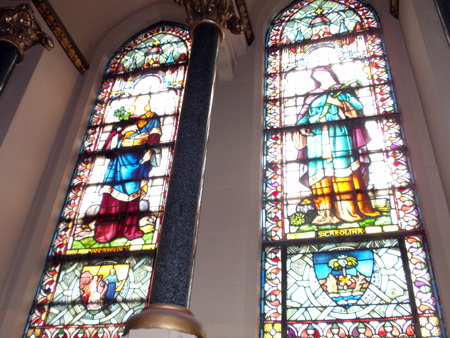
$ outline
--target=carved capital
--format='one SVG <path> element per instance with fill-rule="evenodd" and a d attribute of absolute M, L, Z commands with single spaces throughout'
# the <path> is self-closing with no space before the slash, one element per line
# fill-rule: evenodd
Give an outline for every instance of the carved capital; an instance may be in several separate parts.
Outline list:
<path fill-rule="evenodd" d="M 397 20 L 399 17 L 399 0 L 390 0 L 390 11 L 391 15 L 395 17 Z"/>
<path fill-rule="evenodd" d="M 44 32 L 42 27 L 35 17 L 33 10 L 29 4 L 21 4 L 16 7 L 8 7 L 0 8 L 0 40 L 8 42 L 12 44 L 19 50 L 20 56 L 19 62 L 23 59 L 23 55 L 26 50 L 38 44 L 43 45 L 46 49 L 51 50 L 54 45 L 52 39 Z"/>
<path fill-rule="evenodd" d="M 235 13 L 233 0 L 175 0 L 176 3 L 185 6 L 188 17 L 187 22 L 192 27 L 203 21 L 213 21 L 220 25 L 224 29 L 229 29 L 234 34 L 239 34 L 243 32 L 243 25 L 241 20 Z"/>

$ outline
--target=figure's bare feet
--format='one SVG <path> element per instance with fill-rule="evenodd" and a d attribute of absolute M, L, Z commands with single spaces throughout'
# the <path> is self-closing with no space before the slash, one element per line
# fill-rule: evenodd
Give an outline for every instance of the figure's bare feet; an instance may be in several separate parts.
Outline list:
<path fill-rule="evenodd" d="M 311 222 L 314 224 L 320 225 L 325 224 L 332 224 L 339 223 L 342 221 L 335 215 L 334 211 L 330 210 L 318 210 L 318 216 Z"/>
<path fill-rule="evenodd" d="M 358 207 L 358 206 L 354 200 L 350 200 L 346 201 L 342 201 L 336 202 L 336 209 L 338 217 L 343 220 L 350 223 L 354 222 L 358 222 L 363 220 L 367 217 L 362 213 L 361 213 Z"/>
<path fill-rule="evenodd" d="M 145 216 L 139 220 L 139 224 L 140 230 L 144 232 L 145 233 L 149 233 L 153 231 L 154 231 L 156 222 L 156 216 Z"/>
<path fill-rule="evenodd" d="M 79 241 L 85 238 L 91 237 L 94 235 L 95 221 L 90 222 L 88 225 L 84 224 L 80 227 L 77 227 L 76 231 L 75 229 L 74 239 Z"/>
<path fill-rule="evenodd" d="M 371 210 L 373 211 L 365 212 L 367 211 L 362 211 L 363 214 L 370 217 L 376 217 L 381 216 L 381 212 L 380 212 L 376 210 Z"/>

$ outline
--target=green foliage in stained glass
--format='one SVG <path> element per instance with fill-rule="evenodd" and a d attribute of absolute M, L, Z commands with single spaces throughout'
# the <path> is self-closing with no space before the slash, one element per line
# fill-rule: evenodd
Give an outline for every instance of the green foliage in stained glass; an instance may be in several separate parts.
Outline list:
<path fill-rule="evenodd" d="M 125 120 L 129 120 L 131 113 L 130 112 L 126 112 L 123 106 L 114 111 L 114 116 L 119 118 L 120 121 Z"/>
<path fill-rule="evenodd" d="M 301 225 L 305 223 L 305 215 L 301 213 L 297 213 L 290 216 L 290 223 L 295 226 L 296 225 L 300 226 Z"/>

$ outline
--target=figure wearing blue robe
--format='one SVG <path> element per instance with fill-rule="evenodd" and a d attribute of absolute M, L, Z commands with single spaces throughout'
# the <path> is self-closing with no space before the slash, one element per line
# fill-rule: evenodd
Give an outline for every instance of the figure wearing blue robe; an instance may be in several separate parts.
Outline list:
<path fill-rule="evenodd" d="M 115 272 L 111 271 L 109 275 L 103 280 L 108 283 L 107 284 L 107 290 L 104 297 L 109 302 L 115 299 L 116 288 L 119 281 Z"/>
<path fill-rule="evenodd" d="M 105 243 L 121 237 L 131 240 L 143 236 L 143 232 L 139 226 L 139 202 L 147 194 L 149 177 L 152 168 L 159 165 L 161 154 L 161 148 L 157 146 L 149 148 L 141 146 L 148 144 L 158 144 L 161 136 L 161 125 L 159 116 L 149 110 L 148 104 L 145 113 L 136 120 L 132 120 L 130 124 L 120 132 L 116 130 L 110 133 L 105 143 L 105 149 L 108 150 L 112 148 L 113 139 L 117 137 L 119 141 L 116 147 L 119 151 L 111 158 L 104 176 L 103 184 L 99 193 L 103 195 L 99 213 L 94 230 L 94 239 L 100 243 Z M 122 151 L 130 147 L 130 151 Z M 137 116 L 132 114 L 131 118 Z"/>
<path fill-rule="evenodd" d="M 372 208 L 366 187 L 364 176 L 370 163 L 367 146 L 371 139 L 363 122 L 354 119 L 352 123 L 343 123 L 344 120 L 353 119 L 363 116 L 363 106 L 356 96 L 352 85 L 359 81 L 352 81 L 342 85 L 331 67 L 316 67 L 312 72 L 311 76 L 317 87 L 309 93 L 298 116 L 297 124 L 300 128 L 293 133 L 293 141 L 299 151 L 298 157 L 300 166 L 300 182 L 311 189 L 317 216 L 311 223 L 316 224 L 334 224 L 342 222 L 356 222 L 361 221 L 367 217 L 375 217 L 380 216 L 380 212 Z"/>
<path fill-rule="evenodd" d="M 107 192 L 117 199 L 124 201 L 130 201 L 145 195 L 147 191 L 143 189 L 142 180 L 148 177 L 153 166 L 158 166 L 158 156 L 161 151 L 159 148 L 154 148 L 150 160 L 142 163 L 142 158 L 147 150 L 143 149 L 138 151 L 121 153 L 116 157 L 110 161 L 104 177 L 104 187 L 101 192 Z M 159 132 L 161 127 L 159 117 L 155 116 L 147 121 L 138 131 L 125 136 L 117 148 L 129 147 L 147 143 L 152 131 L 159 130 Z M 146 188 L 146 181 L 144 185 Z"/>
<path fill-rule="evenodd" d="M 309 182 L 310 186 L 318 182 L 326 176 L 345 177 L 350 176 L 352 172 L 358 168 L 360 164 L 353 154 L 354 145 L 353 138 L 345 124 L 339 123 L 337 124 L 317 125 L 310 128 L 311 134 L 307 136 L 307 156 L 309 160 L 308 170 Z M 297 125 L 310 124 L 321 122 L 341 121 L 342 117 L 339 113 L 339 107 L 335 105 L 327 105 L 328 94 L 324 94 L 314 99 L 310 105 L 308 111 L 297 123 Z M 341 93 L 336 98 L 341 102 L 346 102 L 353 107 L 357 114 L 362 115 L 363 106 L 361 102 L 349 93 Z M 364 143 L 368 138 L 362 138 Z"/>

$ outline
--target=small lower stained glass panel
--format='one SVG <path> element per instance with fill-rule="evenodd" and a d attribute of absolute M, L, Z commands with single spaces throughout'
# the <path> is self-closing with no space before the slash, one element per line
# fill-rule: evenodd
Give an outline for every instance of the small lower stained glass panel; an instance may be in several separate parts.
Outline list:
<path fill-rule="evenodd" d="M 30 324 L 26 335 L 40 337 L 65 337 L 63 331 L 71 332 L 70 337 L 79 329 L 87 325 L 104 327 L 103 334 L 107 337 L 114 337 L 118 330 L 129 317 L 143 309 L 146 305 L 149 293 L 153 266 L 153 254 L 146 253 L 145 255 L 100 258 L 92 259 L 84 258 L 48 263 L 47 268 L 42 280 L 35 305 L 30 317 Z M 88 337 L 93 337 L 93 330 Z M 100 337 L 97 330 L 96 335 Z"/>
<path fill-rule="evenodd" d="M 288 246 L 287 251 L 287 320 L 299 323 L 306 321 L 316 320 L 336 322 L 349 320 L 370 319 L 387 319 L 392 317 L 408 319 L 412 315 L 409 300 L 407 284 L 397 240 L 387 240 L 356 243 L 323 244 L 300 246 Z"/>
<path fill-rule="evenodd" d="M 401 338 L 416 337 L 417 325 L 423 337 L 442 337 L 443 330 L 430 271 L 423 238 L 419 235 L 407 237 L 402 240 L 396 238 L 354 242 L 322 243 L 299 245 L 288 244 L 266 247 L 263 252 L 262 299 L 262 338 L 276 337 L 329 338 L 397 337 Z"/>

